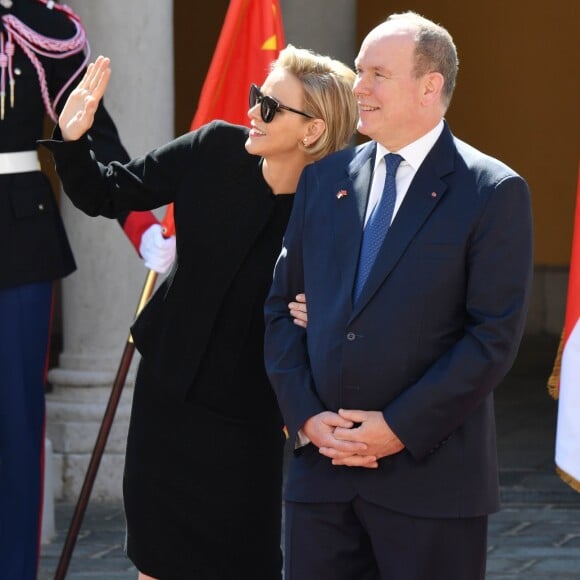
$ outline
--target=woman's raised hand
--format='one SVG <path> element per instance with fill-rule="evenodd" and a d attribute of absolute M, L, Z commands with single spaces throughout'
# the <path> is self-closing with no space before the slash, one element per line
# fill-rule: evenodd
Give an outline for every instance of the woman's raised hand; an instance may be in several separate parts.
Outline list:
<path fill-rule="evenodd" d="M 91 128 L 98 105 L 104 94 L 111 74 L 109 59 L 100 55 L 94 63 L 89 64 L 86 72 L 82 79 L 69 96 L 59 116 L 58 122 L 64 141 L 77 140 Z"/>

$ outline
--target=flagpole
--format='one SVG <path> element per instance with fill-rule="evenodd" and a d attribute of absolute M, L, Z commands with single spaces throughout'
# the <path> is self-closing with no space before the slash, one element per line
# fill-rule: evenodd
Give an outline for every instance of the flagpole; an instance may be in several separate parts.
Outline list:
<path fill-rule="evenodd" d="M 55 574 L 54 580 L 64 580 L 69 566 L 72 555 L 92 490 L 122 392 L 135 349 L 133 338 L 129 333 L 112 387 L 107 405 L 79 496 Z M 140 296 L 135 315 L 137 317 L 153 293 L 158 274 L 153 270 L 149 270 Z"/>

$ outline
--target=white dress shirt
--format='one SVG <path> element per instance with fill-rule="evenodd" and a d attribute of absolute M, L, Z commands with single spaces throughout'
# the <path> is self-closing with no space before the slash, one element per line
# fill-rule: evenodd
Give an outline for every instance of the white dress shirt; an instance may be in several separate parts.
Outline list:
<path fill-rule="evenodd" d="M 403 157 L 396 174 L 396 188 L 397 194 L 391 223 L 401 205 L 411 183 L 416 173 L 429 152 L 443 131 L 444 123 L 441 121 L 430 131 L 415 141 L 395 152 Z M 382 145 L 377 143 L 373 175 L 365 219 L 365 226 L 372 211 L 382 194 L 386 173 L 385 155 L 391 152 Z"/>

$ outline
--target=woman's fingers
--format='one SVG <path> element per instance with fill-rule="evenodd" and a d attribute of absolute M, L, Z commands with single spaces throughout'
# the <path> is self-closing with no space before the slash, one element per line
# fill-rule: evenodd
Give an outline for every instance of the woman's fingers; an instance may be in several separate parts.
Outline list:
<path fill-rule="evenodd" d="M 95 113 L 108 85 L 111 73 L 109 59 L 100 55 L 94 63 L 90 63 L 85 74 L 77 86 L 69 96 L 59 117 L 59 125 L 65 141 L 78 139 L 92 127 Z"/>
<path fill-rule="evenodd" d="M 99 77 L 98 76 L 98 81 L 94 89 L 92 89 L 92 96 L 100 101 L 105 93 L 111 74 L 111 70 L 107 64 L 107 68 L 103 69 Z"/>
<path fill-rule="evenodd" d="M 95 62 L 90 64 L 88 68 L 85 76 L 79 85 L 79 87 L 86 92 L 85 96 L 95 97 L 99 101 L 103 96 L 107 87 L 111 72 L 110 67 L 110 59 L 102 56 L 99 56 Z"/>
<path fill-rule="evenodd" d="M 100 91 L 100 97 L 104 93 L 110 74 L 110 61 L 107 57 L 99 56 L 95 61 L 89 64 L 85 73 L 78 85 L 77 88 L 92 94 L 96 91 Z"/>

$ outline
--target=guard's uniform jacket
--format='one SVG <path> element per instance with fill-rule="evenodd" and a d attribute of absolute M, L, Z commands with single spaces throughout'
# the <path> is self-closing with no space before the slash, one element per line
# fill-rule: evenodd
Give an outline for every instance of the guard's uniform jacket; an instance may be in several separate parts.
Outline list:
<path fill-rule="evenodd" d="M 0 274 L 0 577 L 4 580 L 35 580 L 38 565 L 40 516 L 42 511 L 44 428 L 44 384 L 50 325 L 53 281 L 67 275 L 76 268 L 55 198 L 48 179 L 40 170 L 36 153 L 38 140 L 42 138 L 47 109 L 46 101 L 54 102 L 56 96 L 76 72 L 80 72 L 54 106 L 53 119 L 64 104 L 68 95 L 81 78 L 85 55 L 82 50 L 65 58 L 53 58 L 34 51 L 27 55 L 17 40 L 17 34 L 25 35 L 34 47 L 39 34 L 52 50 L 59 52 L 61 40 L 70 41 L 79 33 L 74 18 L 59 6 L 45 0 L 0 0 L 0 248 L 2 252 Z M 128 155 L 120 142 L 115 126 L 102 104 L 97 111 L 91 135 L 96 156 L 104 162 L 113 160 L 128 161 Z M 77 43 L 81 49 L 85 42 L 81 34 Z"/>

